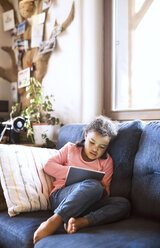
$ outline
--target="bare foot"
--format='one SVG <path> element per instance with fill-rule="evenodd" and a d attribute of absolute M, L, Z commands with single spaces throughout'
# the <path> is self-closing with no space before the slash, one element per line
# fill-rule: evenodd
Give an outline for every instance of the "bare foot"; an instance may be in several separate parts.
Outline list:
<path fill-rule="evenodd" d="M 67 233 L 71 234 L 74 233 L 80 229 L 88 226 L 89 224 L 88 219 L 84 217 L 75 219 L 75 217 L 74 219 L 73 217 L 69 219 L 68 223 L 64 225 L 64 227 L 67 232 Z"/>
<path fill-rule="evenodd" d="M 41 224 L 37 230 L 36 230 L 34 234 L 33 241 L 34 244 L 39 240 L 52 234 L 58 229 L 63 222 L 59 215 L 56 214 L 54 215 L 46 221 Z"/>

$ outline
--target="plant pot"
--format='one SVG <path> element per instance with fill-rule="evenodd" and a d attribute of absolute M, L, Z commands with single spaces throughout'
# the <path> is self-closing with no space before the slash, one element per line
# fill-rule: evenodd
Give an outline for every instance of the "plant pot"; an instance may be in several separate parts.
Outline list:
<path fill-rule="evenodd" d="M 58 133 L 60 126 L 58 125 L 52 125 L 45 123 L 34 123 L 32 124 L 33 128 L 35 144 L 40 145 L 46 144 L 45 143 L 45 139 L 42 138 L 42 134 L 45 134 L 49 140 L 50 140 L 55 143 L 56 143 L 58 135 Z"/>

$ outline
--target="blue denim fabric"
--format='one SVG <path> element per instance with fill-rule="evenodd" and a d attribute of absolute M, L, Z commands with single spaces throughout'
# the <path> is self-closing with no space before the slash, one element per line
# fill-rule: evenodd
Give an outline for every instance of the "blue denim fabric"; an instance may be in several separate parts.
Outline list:
<path fill-rule="evenodd" d="M 50 200 L 52 209 L 54 209 L 54 213 L 58 214 L 66 224 L 71 217 L 77 217 L 81 214 L 88 208 L 101 198 L 103 193 L 103 188 L 99 181 L 92 179 L 88 179 L 81 182 L 73 184 L 69 186 L 62 188 L 59 189 L 52 193 Z"/>
<path fill-rule="evenodd" d="M 128 216 L 130 212 L 130 204 L 128 200 L 124 198 L 120 197 L 102 197 L 103 192 L 103 188 L 101 184 L 96 180 L 92 179 L 88 179 L 78 183 L 59 189 L 52 193 L 50 198 L 51 206 L 55 213 L 59 215 L 65 223 L 72 217 L 78 217 L 83 216 L 88 218 L 89 224 L 91 226 L 100 224 L 104 224 L 112 222 L 119 220 Z"/>
<path fill-rule="evenodd" d="M 121 197 L 103 197 L 90 208 L 88 209 L 86 215 L 84 212 L 84 217 L 86 217 L 88 219 L 89 223 L 90 226 L 106 224 L 121 220 L 122 219 L 129 217 L 131 208 L 130 206 L 130 202 L 125 198 Z"/>

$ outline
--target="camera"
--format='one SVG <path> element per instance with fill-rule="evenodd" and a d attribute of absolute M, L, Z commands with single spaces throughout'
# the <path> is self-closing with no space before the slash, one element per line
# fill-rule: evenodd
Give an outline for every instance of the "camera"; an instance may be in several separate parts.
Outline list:
<path fill-rule="evenodd" d="M 10 120 L 2 122 L 0 122 L 0 127 L 1 125 L 2 129 L 0 136 L 0 143 L 2 140 L 4 135 L 8 137 L 8 142 L 6 143 L 18 143 L 19 139 L 19 133 L 24 130 L 25 119 L 24 118 L 19 116 L 20 117 L 12 118 Z"/>

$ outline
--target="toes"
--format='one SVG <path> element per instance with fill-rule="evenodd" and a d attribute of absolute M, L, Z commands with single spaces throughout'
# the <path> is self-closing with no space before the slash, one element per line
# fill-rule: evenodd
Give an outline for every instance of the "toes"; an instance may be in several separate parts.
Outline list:
<path fill-rule="evenodd" d="M 75 221 L 77 221 L 73 218 L 70 218 L 70 219 L 67 224 L 64 224 L 64 227 L 68 234 L 71 234 L 76 232 L 76 225 Z"/>
<path fill-rule="evenodd" d="M 69 231 L 70 235 L 71 234 L 76 232 L 76 226 L 75 219 L 73 218 L 71 218 L 68 225 L 69 229 L 68 227 Z"/>
<path fill-rule="evenodd" d="M 70 232 L 70 234 L 72 234 L 76 232 L 76 230 L 75 226 L 72 226 Z"/>
<path fill-rule="evenodd" d="M 67 232 L 68 226 L 65 222 L 64 227 L 64 228 Z"/>
<path fill-rule="evenodd" d="M 33 244 L 35 244 L 39 239 L 39 235 L 38 237 L 37 232 L 35 232 L 33 238 Z"/>

